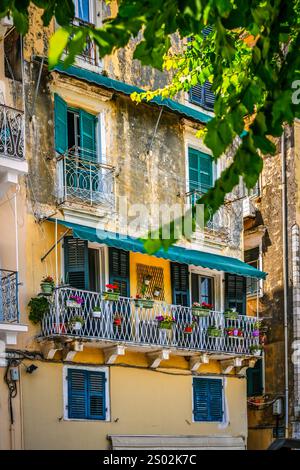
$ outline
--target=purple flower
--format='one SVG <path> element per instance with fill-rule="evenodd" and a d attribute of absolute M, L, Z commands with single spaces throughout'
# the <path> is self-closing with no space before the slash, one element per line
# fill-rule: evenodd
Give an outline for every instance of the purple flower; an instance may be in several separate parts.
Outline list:
<path fill-rule="evenodd" d="M 77 295 L 76 295 L 69 296 L 71 297 L 69 298 L 73 300 L 77 302 L 75 303 L 81 304 L 79 305 L 83 304 L 84 300 L 83 298 Z"/>
<path fill-rule="evenodd" d="M 156 319 L 158 321 L 163 321 L 164 320 L 164 316 L 160 315 L 161 316 L 157 316 Z"/>

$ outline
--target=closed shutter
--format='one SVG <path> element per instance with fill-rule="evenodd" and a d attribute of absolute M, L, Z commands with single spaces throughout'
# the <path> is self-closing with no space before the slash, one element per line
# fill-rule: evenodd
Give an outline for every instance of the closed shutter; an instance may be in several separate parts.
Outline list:
<path fill-rule="evenodd" d="M 246 314 L 246 277 L 230 274 L 226 274 L 225 281 L 225 304 L 228 309 L 232 308 L 236 308 L 239 314 Z"/>
<path fill-rule="evenodd" d="M 90 371 L 70 368 L 68 371 L 68 417 L 71 419 L 91 419 L 105 420 L 106 416 L 106 407 L 105 384 L 106 380 L 104 372 Z"/>
<path fill-rule="evenodd" d="M 189 276 L 188 265 L 184 264 L 177 263 L 171 262 L 171 274 L 172 290 L 173 304 L 185 306 L 189 306 Z"/>
<path fill-rule="evenodd" d="M 215 96 L 213 92 L 211 90 L 212 84 L 208 81 L 207 81 L 202 85 L 198 84 L 192 87 L 189 91 L 189 99 L 191 103 L 201 106 L 206 109 L 212 111 L 214 108 Z"/>
<path fill-rule="evenodd" d="M 116 248 L 111 247 L 109 250 L 109 273 L 110 283 L 118 285 L 120 292 L 121 296 L 129 297 L 129 252 Z"/>
<path fill-rule="evenodd" d="M 64 238 L 64 251 L 65 273 L 65 281 L 69 284 L 74 288 L 88 290 L 89 286 L 88 251 L 88 242 L 85 240 L 83 240 L 69 236 Z"/>
<path fill-rule="evenodd" d="M 67 151 L 68 147 L 67 121 L 67 105 L 63 99 L 59 95 L 55 94 L 54 97 L 54 114 L 55 126 L 54 124 L 55 130 L 55 149 L 57 153 L 63 154 Z"/>
<path fill-rule="evenodd" d="M 197 190 L 202 193 L 206 193 L 208 189 L 212 187 L 213 179 L 213 167 L 212 160 L 211 156 L 195 149 L 189 147 L 189 191 Z"/>
<path fill-rule="evenodd" d="M 82 156 L 85 160 L 96 161 L 96 137 L 95 133 L 96 125 L 96 118 L 94 115 L 90 114 L 83 110 L 80 110 L 80 128 L 81 138 Z"/>
<path fill-rule="evenodd" d="M 192 303 L 197 302 L 199 303 L 201 299 L 200 300 L 199 283 L 199 275 L 195 273 L 192 273 L 191 281 L 192 291 Z"/>
<path fill-rule="evenodd" d="M 263 375 L 262 360 L 258 360 L 253 368 L 248 367 L 247 372 L 247 396 L 258 396 L 263 394 Z"/>
<path fill-rule="evenodd" d="M 206 421 L 219 422 L 223 421 L 223 384 L 222 379 L 194 378 L 193 383 L 193 404 L 194 408 L 193 412 L 195 421 Z"/>

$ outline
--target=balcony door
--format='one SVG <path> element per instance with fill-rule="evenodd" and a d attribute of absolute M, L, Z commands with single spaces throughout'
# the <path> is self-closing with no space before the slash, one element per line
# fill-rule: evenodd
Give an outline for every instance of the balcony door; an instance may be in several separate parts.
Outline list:
<path fill-rule="evenodd" d="M 214 278 L 200 274 L 192 273 L 191 283 L 192 285 L 192 303 L 195 302 L 201 303 L 204 302 L 211 305 L 215 306 L 214 297 Z"/>

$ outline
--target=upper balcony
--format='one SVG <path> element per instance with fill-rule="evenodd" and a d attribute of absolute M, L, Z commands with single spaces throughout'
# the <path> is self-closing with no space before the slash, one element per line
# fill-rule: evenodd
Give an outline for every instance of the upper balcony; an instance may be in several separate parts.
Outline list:
<path fill-rule="evenodd" d="M 27 162 L 25 161 L 24 138 L 24 115 L 22 111 L 4 105 L 0 105 L 0 195 L 7 190 L 10 185 L 18 183 L 18 176 L 28 172 Z"/>
<path fill-rule="evenodd" d="M 150 301 L 147 305 L 134 299 L 120 296 L 117 300 L 103 300 L 103 296 L 99 293 L 75 289 L 68 287 L 62 287 L 55 290 L 50 302 L 49 313 L 43 318 L 41 328 L 41 339 L 55 340 L 67 344 L 73 341 L 86 342 L 97 341 L 97 347 L 108 348 L 121 346 L 146 353 L 165 352 L 165 359 L 170 354 L 189 356 L 204 354 L 216 359 L 227 359 L 231 357 L 250 358 L 254 355 L 252 346 L 258 345 L 260 339 L 254 334 L 256 318 L 239 315 L 234 319 L 228 319 L 223 313 L 215 311 L 207 311 L 197 316 L 194 308 L 177 305 L 171 305 L 164 302 Z M 174 321 L 169 327 L 160 323 L 157 317 L 167 315 L 173 317 Z M 79 303 L 74 302 L 73 297 L 81 299 Z M 228 331 L 235 331 L 239 334 L 232 334 Z"/>
<path fill-rule="evenodd" d="M 102 205 L 110 208 L 114 207 L 115 197 L 115 187 L 114 167 L 97 162 L 93 155 L 89 152 L 82 149 L 70 149 L 66 154 L 61 156 L 57 159 L 58 175 L 58 195 L 59 203 L 64 204 L 70 203 L 83 205 L 94 206 Z"/>

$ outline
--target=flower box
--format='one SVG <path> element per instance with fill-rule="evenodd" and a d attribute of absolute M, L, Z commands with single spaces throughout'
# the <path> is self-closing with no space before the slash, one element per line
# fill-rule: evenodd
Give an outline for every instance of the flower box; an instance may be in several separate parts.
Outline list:
<path fill-rule="evenodd" d="M 58 324 L 54 323 L 53 328 L 54 326 L 54 332 L 60 334 L 66 334 L 67 330 L 66 332 L 66 326 L 62 323 Z"/>
<path fill-rule="evenodd" d="M 66 306 L 69 308 L 75 308 L 79 309 L 81 308 L 81 304 L 76 301 L 77 300 L 68 299 L 66 302 Z"/>
<path fill-rule="evenodd" d="M 122 318 L 118 317 L 116 317 L 115 319 L 114 317 L 113 324 L 118 327 L 122 325 Z"/>
<path fill-rule="evenodd" d="M 238 319 L 239 313 L 235 311 L 228 311 L 224 312 L 224 318 L 228 320 L 234 320 Z"/>
<path fill-rule="evenodd" d="M 192 315 L 198 317 L 208 317 L 210 312 L 210 309 L 208 309 L 200 307 L 192 307 Z"/>
<path fill-rule="evenodd" d="M 134 299 L 134 300 L 136 307 L 147 308 L 153 308 L 154 302 L 154 300 L 150 299 Z"/>
<path fill-rule="evenodd" d="M 222 330 L 216 327 L 209 327 L 207 330 L 207 335 L 210 337 L 222 337 L 223 333 Z"/>
<path fill-rule="evenodd" d="M 250 352 L 255 356 L 261 356 L 261 354 L 262 350 L 260 349 L 254 349 Z"/>
<path fill-rule="evenodd" d="M 101 318 L 102 314 L 101 310 L 93 310 L 92 314 L 93 318 Z"/>
<path fill-rule="evenodd" d="M 82 323 L 78 321 L 77 321 L 72 322 L 71 320 L 70 324 L 70 328 L 75 331 L 80 331 L 82 327 Z"/>
<path fill-rule="evenodd" d="M 172 328 L 172 323 L 168 322 L 160 321 L 158 324 L 158 328 L 160 329 L 167 330 L 171 330 Z"/>
<path fill-rule="evenodd" d="M 115 301 L 119 300 L 120 294 L 119 292 L 105 292 L 103 293 L 102 294 L 102 299 L 105 300 L 111 301 Z"/>
<path fill-rule="evenodd" d="M 193 332 L 193 328 L 192 326 L 188 326 L 184 328 L 184 333 L 187 334 L 192 334 Z"/>

